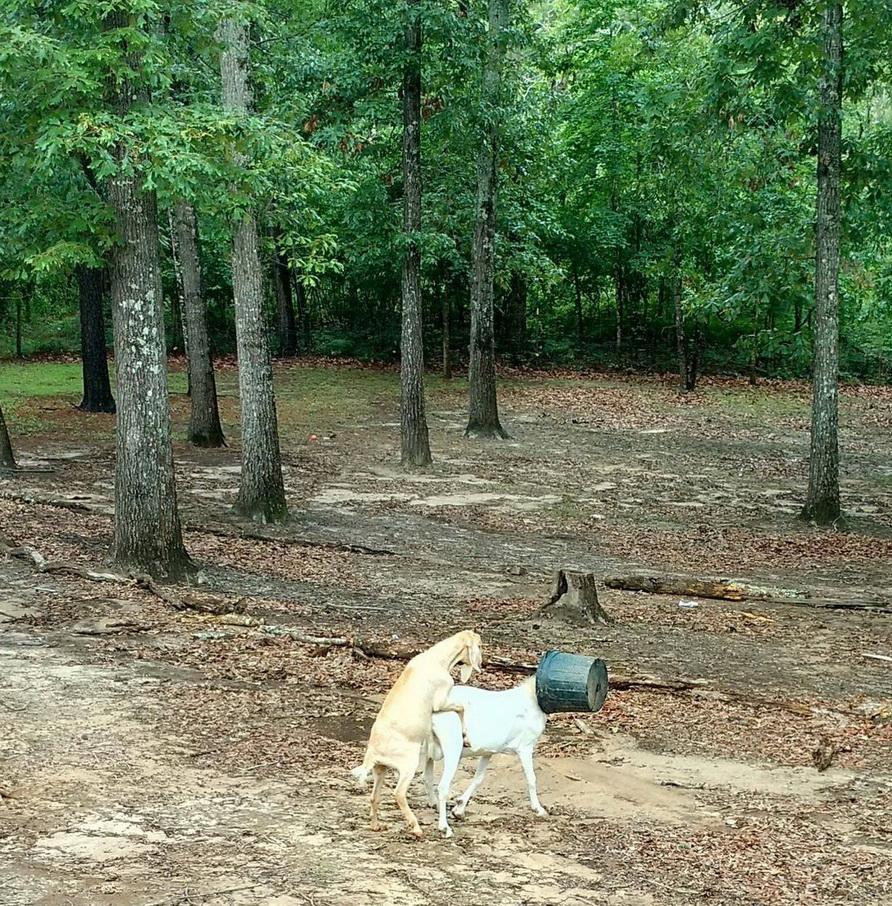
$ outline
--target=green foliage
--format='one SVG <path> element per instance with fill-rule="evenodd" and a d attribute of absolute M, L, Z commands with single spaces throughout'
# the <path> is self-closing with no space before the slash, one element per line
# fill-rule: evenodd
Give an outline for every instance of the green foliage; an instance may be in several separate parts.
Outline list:
<path fill-rule="evenodd" d="M 669 287 L 680 281 L 685 322 L 703 333 L 708 366 L 803 376 L 809 368 L 814 259 L 815 146 L 821 4 L 736 0 L 717 5 L 691 0 L 512 2 L 505 87 L 499 112 L 482 101 L 481 76 L 487 22 L 485 0 L 420 1 L 412 10 L 423 22 L 423 277 L 428 356 L 437 356 L 443 299 L 452 313 L 453 349 L 460 354 L 467 346 L 468 272 L 474 209 L 475 165 L 484 123 L 497 112 L 503 124 L 496 282 L 499 344 L 522 361 L 602 362 L 673 368 L 675 317 Z M 393 359 L 398 354 L 402 203 L 400 81 L 408 4 L 369 0 L 257 0 L 253 2 L 130 0 L 45 2 L 9 0 L 0 15 L 0 301 L 7 337 L 1 352 L 12 351 L 11 303 L 27 296 L 23 350 L 77 349 L 75 265 L 100 265 L 117 234 L 104 198 L 106 181 L 123 169 L 137 173 L 159 201 L 165 293 L 174 292 L 164 211 L 177 197 L 191 200 L 198 212 L 213 345 L 230 351 L 234 340 L 228 255 L 232 219 L 248 208 L 258 212 L 270 259 L 274 237 L 305 290 L 315 348 L 324 354 Z M 855 0 L 847 5 L 841 355 L 846 375 L 889 379 L 892 328 L 892 0 Z M 223 15 L 242 15 L 250 22 L 254 111 L 235 118 L 220 108 L 217 27 Z M 136 101 L 125 114 L 116 108 L 112 87 L 131 85 Z M 517 325 L 518 286 L 524 288 L 526 333 Z M 616 349 L 618 298 L 622 306 L 621 345 Z"/>

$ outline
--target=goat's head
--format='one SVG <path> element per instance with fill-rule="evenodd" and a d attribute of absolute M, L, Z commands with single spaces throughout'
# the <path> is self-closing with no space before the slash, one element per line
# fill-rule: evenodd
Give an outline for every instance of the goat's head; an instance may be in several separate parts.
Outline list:
<path fill-rule="evenodd" d="M 461 664 L 460 671 L 460 678 L 462 683 L 467 683 L 475 672 L 482 672 L 482 641 L 479 635 L 471 629 L 458 633 L 462 646 L 458 660 Z"/>

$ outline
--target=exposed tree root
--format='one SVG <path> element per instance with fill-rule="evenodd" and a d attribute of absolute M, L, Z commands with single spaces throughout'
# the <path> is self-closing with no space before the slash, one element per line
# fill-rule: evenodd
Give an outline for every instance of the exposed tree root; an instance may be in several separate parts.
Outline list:
<path fill-rule="evenodd" d="M 65 561 L 49 561 L 37 550 L 29 546 L 11 547 L 5 544 L 0 550 L 10 556 L 28 562 L 40 573 L 53 573 L 69 575 L 95 582 L 111 582 L 142 588 L 179 610 L 192 610 L 219 615 L 224 613 L 243 612 L 245 608 L 244 599 L 232 600 L 225 599 L 205 593 L 192 593 L 178 594 L 172 588 L 159 583 L 144 573 L 118 573 L 111 571 L 93 569 Z"/>
<path fill-rule="evenodd" d="M 302 547 L 318 548 L 378 556 L 395 556 L 396 552 L 392 550 L 372 547 L 354 543 L 331 541 L 320 541 L 288 535 L 281 535 L 256 531 L 184 523 L 183 532 L 239 539 L 255 540 L 267 543 L 278 543 Z M 30 492 L 26 493 L 0 490 L 0 498 L 32 505 L 40 505 L 103 516 L 110 519 L 108 507 L 99 506 L 77 496 L 63 497 Z"/>

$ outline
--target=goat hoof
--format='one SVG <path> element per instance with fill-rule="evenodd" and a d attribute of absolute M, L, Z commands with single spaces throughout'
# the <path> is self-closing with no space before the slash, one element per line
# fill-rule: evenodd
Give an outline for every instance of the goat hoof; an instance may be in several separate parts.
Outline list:
<path fill-rule="evenodd" d="M 535 813 L 540 817 L 544 818 L 549 816 L 549 812 L 543 807 L 538 808 Z"/>
<path fill-rule="evenodd" d="M 410 829 L 410 834 L 415 838 L 419 840 L 423 838 L 423 832 L 420 827 L 416 826 L 415 828 Z"/>
<path fill-rule="evenodd" d="M 455 807 L 451 812 L 452 816 L 456 819 L 462 819 L 465 813 L 464 810 L 460 810 Z"/>
<path fill-rule="evenodd" d="M 447 825 L 444 831 L 445 839 L 449 839 L 453 837 L 453 832 L 452 828 Z"/>

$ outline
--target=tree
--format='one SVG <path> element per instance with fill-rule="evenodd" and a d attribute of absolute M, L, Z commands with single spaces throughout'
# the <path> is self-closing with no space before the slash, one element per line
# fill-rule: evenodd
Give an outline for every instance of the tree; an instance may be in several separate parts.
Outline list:
<path fill-rule="evenodd" d="M 261 522 L 282 522 L 288 517 L 282 472 L 271 361 L 263 309 L 262 273 L 256 219 L 250 207 L 246 205 L 235 217 L 231 259 L 235 305 L 242 431 L 242 465 L 240 487 L 236 507 L 239 512 Z M 248 78 L 249 69 L 247 25 L 239 18 L 226 18 L 221 25 L 217 36 L 221 44 L 220 65 L 224 108 L 238 121 L 248 117 L 252 102 Z M 245 155 L 236 150 L 232 158 L 236 169 L 247 166 L 249 162 Z"/>
<path fill-rule="evenodd" d="M 76 268 L 79 297 L 81 352 L 83 379 L 83 398 L 79 406 L 83 411 L 114 413 L 116 408 L 110 385 L 106 343 L 106 334 L 103 306 L 107 282 L 105 269 L 82 264 Z"/>
<path fill-rule="evenodd" d="M 183 542 L 178 512 L 170 429 L 164 325 L 158 257 L 156 204 L 154 194 L 143 186 L 138 169 L 141 152 L 121 137 L 114 145 L 115 172 L 108 181 L 107 196 L 117 226 L 118 240 L 110 252 L 110 273 L 118 389 L 113 560 L 120 565 L 175 579 L 191 566 Z M 124 121 L 134 108 L 149 105 L 148 83 L 141 76 L 141 55 L 132 48 L 134 35 L 143 39 L 148 25 L 137 16 L 115 11 L 106 18 L 106 30 L 111 41 L 120 46 L 128 74 L 114 84 L 111 94 L 111 110 Z"/>
<path fill-rule="evenodd" d="M 839 314 L 840 204 L 840 186 L 842 163 L 843 7 L 841 0 L 828 0 L 825 10 L 818 133 L 816 240 L 813 394 L 808 493 L 802 516 L 821 524 L 833 524 L 840 516 L 838 429 Z"/>
<path fill-rule="evenodd" d="M 417 0 L 407 0 L 408 20 L 405 31 L 406 60 L 402 80 L 403 133 L 402 150 L 403 176 L 403 224 L 405 243 L 402 274 L 401 386 L 401 463 L 410 468 L 427 466 L 432 462 L 426 417 L 423 372 L 424 364 L 421 315 L 421 254 L 418 235 L 421 229 L 422 205 L 421 161 L 420 143 L 422 78 L 421 73 L 422 32 Z"/>
<path fill-rule="evenodd" d="M 277 241 L 274 245 L 273 276 L 277 305 L 277 320 L 279 339 L 279 354 L 284 357 L 293 357 L 297 351 L 297 332 L 291 274 L 286 253 Z"/>
<path fill-rule="evenodd" d="M 16 461 L 13 452 L 9 434 L 2 408 L 0 408 L 0 468 L 11 469 L 16 469 Z"/>
<path fill-rule="evenodd" d="M 508 437 L 498 417 L 495 364 L 493 300 L 494 294 L 496 216 L 499 156 L 499 121 L 502 101 L 501 94 L 502 69 L 505 52 L 505 27 L 507 23 L 507 0 L 489 0 L 489 26 L 488 45 L 483 76 L 483 100 L 485 107 L 484 140 L 478 156 L 476 218 L 472 252 L 469 393 L 469 419 L 465 434 L 474 437 Z"/>
<path fill-rule="evenodd" d="M 682 299 L 683 281 L 680 275 L 672 277 L 669 283 L 668 291 L 672 293 L 675 318 L 675 326 L 680 386 L 683 392 L 691 392 L 695 389 L 698 374 L 699 358 L 699 328 L 694 328 L 692 337 L 688 336 L 685 327 L 685 319 Z"/>
<path fill-rule="evenodd" d="M 197 222 L 194 207 L 181 199 L 170 208 L 171 240 L 184 316 L 191 407 L 188 434 L 189 442 L 198 447 L 219 447 L 225 444 L 220 420 L 214 371 L 207 325 L 207 307 L 202 288 Z"/>

